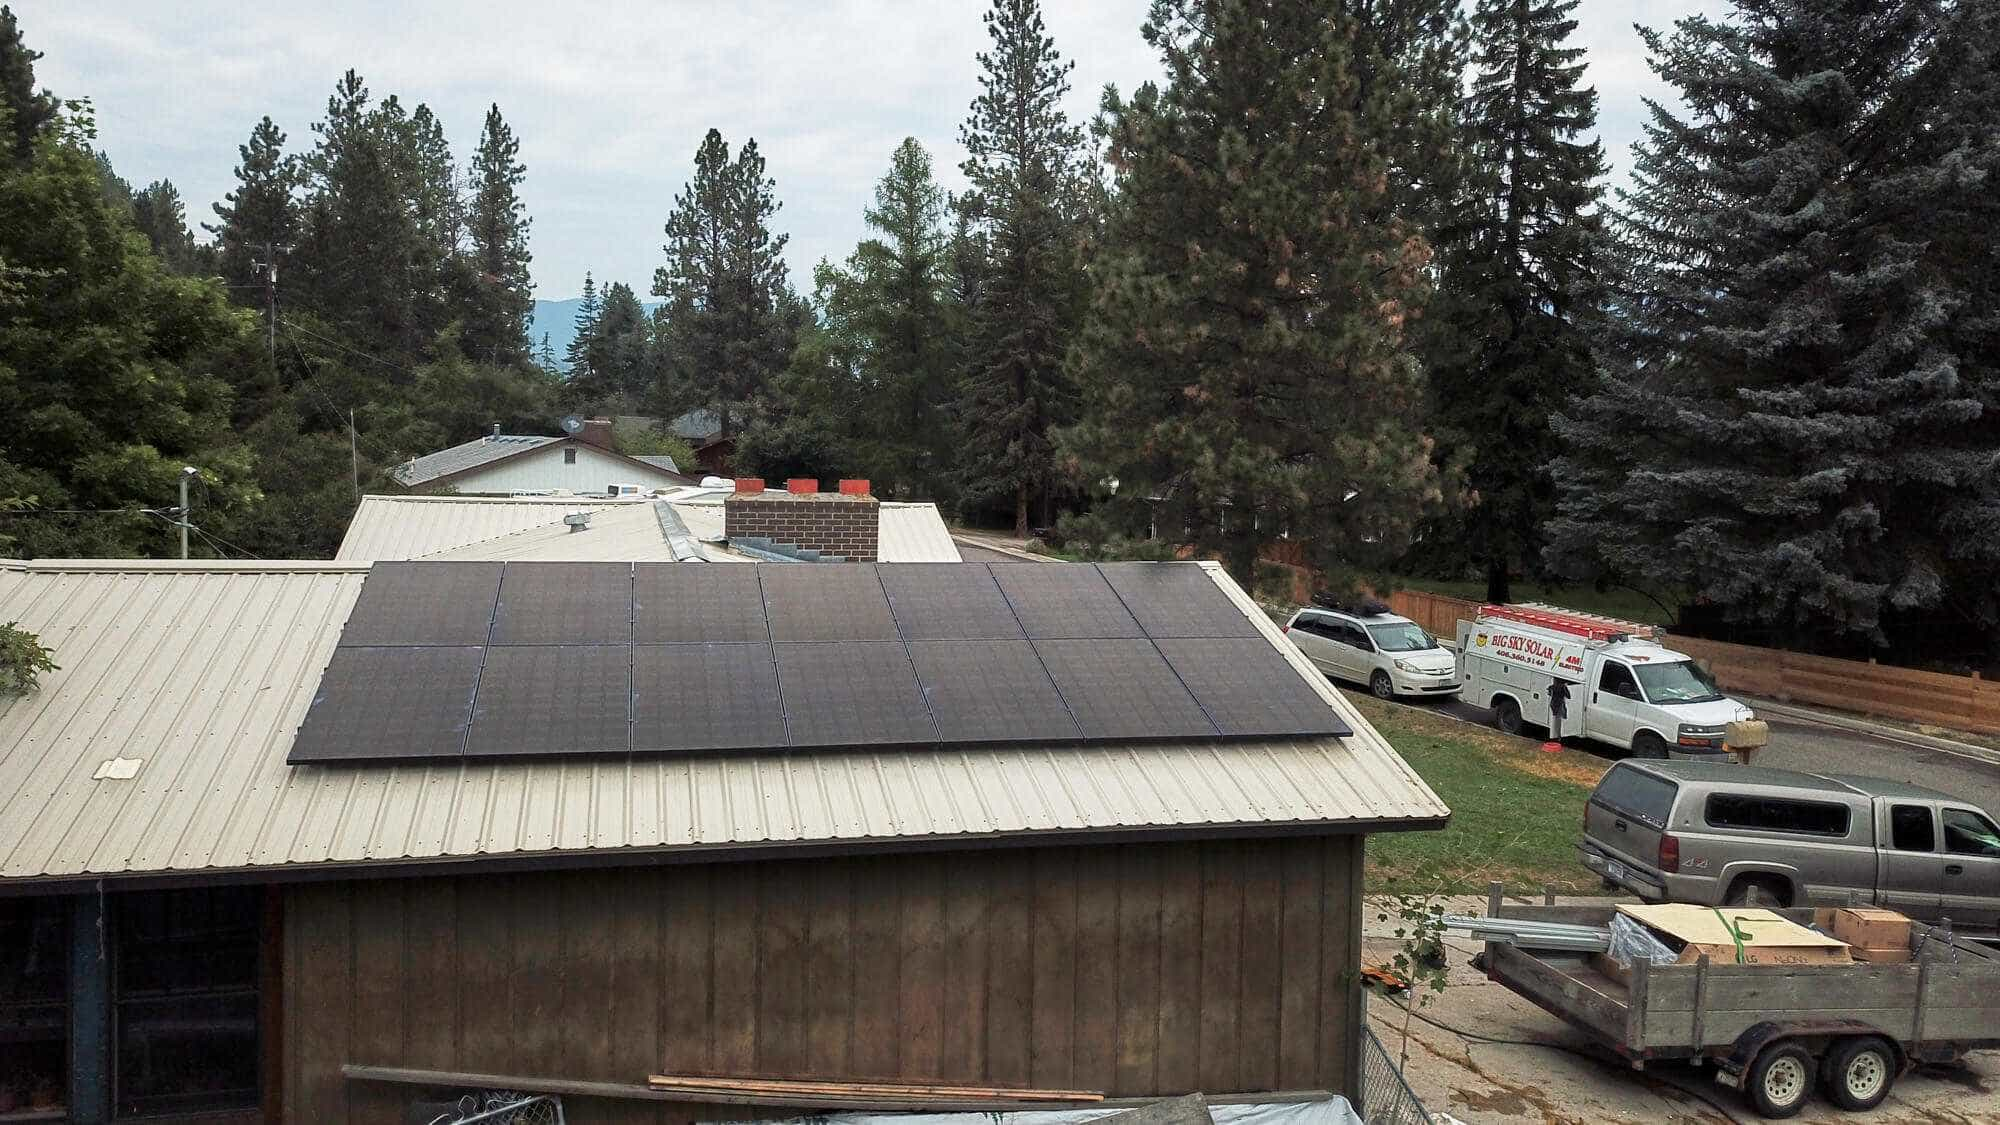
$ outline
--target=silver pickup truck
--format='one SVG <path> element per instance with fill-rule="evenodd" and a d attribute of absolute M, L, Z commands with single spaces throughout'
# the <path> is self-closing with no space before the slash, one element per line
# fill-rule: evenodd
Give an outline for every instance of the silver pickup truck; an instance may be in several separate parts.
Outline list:
<path fill-rule="evenodd" d="M 1920 786 L 1874 778 L 1823 775 L 1705 762 L 1627 760 L 1608 770 L 1589 799 L 1580 849 L 1584 863 L 1606 881 L 1652 901 L 1783 907 L 1877 905 L 1926 921 L 1949 918 L 1956 927 L 2000 928 L 2000 830 L 1990 815 L 1969 803 Z"/>

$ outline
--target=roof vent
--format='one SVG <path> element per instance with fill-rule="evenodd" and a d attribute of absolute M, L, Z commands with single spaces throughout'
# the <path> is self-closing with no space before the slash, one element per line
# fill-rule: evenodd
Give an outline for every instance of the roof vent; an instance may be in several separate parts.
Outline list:
<path fill-rule="evenodd" d="M 585 510 L 565 514 L 563 521 L 571 533 L 580 532 L 587 529 L 591 516 L 591 511 Z"/>
<path fill-rule="evenodd" d="M 501 422 L 492 422 L 491 440 L 497 441 L 501 435 Z"/>

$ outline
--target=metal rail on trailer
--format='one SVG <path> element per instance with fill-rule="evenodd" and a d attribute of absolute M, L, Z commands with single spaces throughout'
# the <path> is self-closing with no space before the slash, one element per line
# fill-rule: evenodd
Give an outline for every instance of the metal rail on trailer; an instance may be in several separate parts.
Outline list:
<path fill-rule="evenodd" d="M 1486 942 L 1481 962 L 1489 978 L 1595 1038 L 1639 1070 L 1662 1059 L 1714 1065 L 1718 1083 L 1739 1089 L 1765 1117 L 1789 1117 L 1805 1106 L 1815 1086 L 1841 1108 L 1860 1110 L 1881 1103 L 1896 1078 L 1914 1064 L 1953 1062 L 1969 1050 L 2000 1046 L 2000 956 L 1977 942 L 1914 923 L 1911 962 L 1798 966 L 1712 963 L 1706 956 L 1691 964 L 1633 964 L 1628 984 L 1600 970 L 1591 953 L 1582 950 L 1525 948 L 1500 939 Z M 1489 902 L 1489 916 L 1538 923 L 1609 926 L 1611 906 L 1537 906 L 1501 903 L 1497 892 Z M 1780 910 L 1790 920 L 1811 923 L 1811 910 Z"/>

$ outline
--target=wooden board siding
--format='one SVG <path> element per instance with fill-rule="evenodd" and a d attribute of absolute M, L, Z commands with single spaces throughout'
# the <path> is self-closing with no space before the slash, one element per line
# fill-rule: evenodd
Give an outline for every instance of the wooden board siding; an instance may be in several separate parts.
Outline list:
<path fill-rule="evenodd" d="M 410 1090 L 343 1080 L 343 1063 L 635 1083 L 657 1070 L 1099 1088 L 1114 1096 L 1316 1088 L 1352 1090 L 1357 1051 L 1360 837 L 989 851 L 311 884 L 285 892 L 285 1111 L 288 1121 L 401 1121 Z M 570 1100 L 570 1120 L 669 1124 L 747 1114 L 714 1107 Z"/>

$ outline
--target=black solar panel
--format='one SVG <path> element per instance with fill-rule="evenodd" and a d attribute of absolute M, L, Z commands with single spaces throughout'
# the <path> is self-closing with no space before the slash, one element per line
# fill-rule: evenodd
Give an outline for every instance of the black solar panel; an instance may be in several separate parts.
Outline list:
<path fill-rule="evenodd" d="M 695 642 L 765 642 L 769 639 L 756 565 L 706 565 L 683 563 L 638 563 L 634 573 L 634 641 L 640 644 Z"/>
<path fill-rule="evenodd" d="M 935 744 L 938 739 L 904 644 L 893 642 L 854 642 L 838 644 L 780 643 L 775 647 L 791 747 Z"/>
<path fill-rule="evenodd" d="M 295 763 L 381 759 L 457 757 L 461 752 L 483 650 L 477 647 L 403 647 L 342 647 L 335 650 L 286 760 Z"/>
<path fill-rule="evenodd" d="M 769 643 L 716 643 L 708 644 L 643 645 L 633 648 L 634 704 L 632 747 L 635 752 L 783 749 L 787 741 L 773 654 Z"/>
<path fill-rule="evenodd" d="M 1003 566 L 989 570 L 1002 589 L 1029 639 L 1139 638 L 1145 634 L 1095 567 L 1088 564 L 1040 564 L 1020 567 Z"/>
<path fill-rule="evenodd" d="M 473 721 L 465 752 L 467 756 L 494 756 L 626 753 L 628 746 L 631 647 L 627 645 L 580 645 L 572 646 L 499 646 L 488 648 L 475 702 Z"/>
<path fill-rule="evenodd" d="M 347 646 L 388 645 L 484 645 L 488 638 L 501 578 L 500 562 L 378 562 L 371 567 L 339 641 Z"/>
<path fill-rule="evenodd" d="M 877 571 L 904 640 L 1023 639 L 1024 633 L 998 584 L 984 564 L 930 563 L 878 564 Z"/>
<path fill-rule="evenodd" d="M 706 753 L 790 748 L 1313 736 L 1349 734 L 1336 711 L 1203 567 L 1181 564 L 1047 564 L 1007 567 L 978 564 L 791 564 L 513 563 L 472 563 L 380 563 L 369 576 L 290 755 L 295 762 L 658 752 Z"/>
<path fill-rule="evenodd" d="M 630 642 L 632 589 L 631 563 L 561 563 L 513 562 L 506 565 L 500 591 L 491 644 L 502 645 L 586 644 L 621 644 Z"/>
<path fill-rule="evenodd" d="M 1225 736 L 1347 735 L 1353 732 L 1332 707 L 1265 638 L 1162 639 L 1156 645 Z"/>
<path fill-rule="evenodd" d="M 1150 640 L 1038 640 L 1034 645 L 1086 738 L 1164 739 L 1215 736 L 1218 732 Z"/>
<path fill-rule="evenodd" d="M 944 743 L 1076 740 L 1082 735 L 1029 641 L 1011 641 L 918 641 L 908 645 L 920 682 Z"/>
<path fill-rule="evenodd" d="M 880 579 L 873 564 L 792 564 L 757 565 L 773 641 L 896 640 L 898 635 Z"/>
<path fill-rule="evenodd" d="M 1099 569 L 1124 604 L 1150 637 L 1255 637 L 1260 635 L 1256 626 L 1199 563 L 1174 562 L 1101 563 Z"/>

